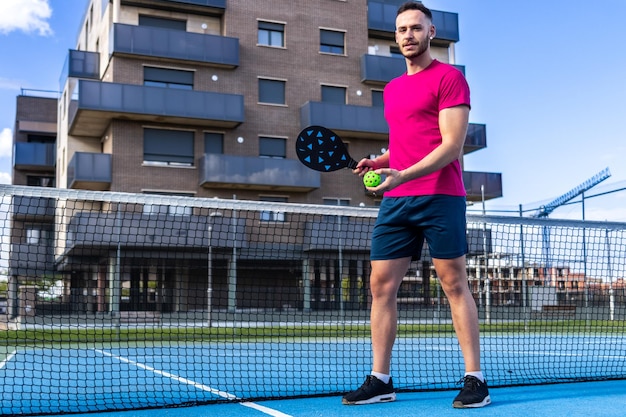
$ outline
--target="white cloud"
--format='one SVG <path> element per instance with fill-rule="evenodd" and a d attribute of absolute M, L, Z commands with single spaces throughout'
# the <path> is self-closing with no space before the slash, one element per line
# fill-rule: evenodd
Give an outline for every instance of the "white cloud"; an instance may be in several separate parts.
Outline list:
<path fill-rule="evenodd" d="M 36 33 L 42 36 L 47 36 L 53 33 L 48 22 L 52 12 L 47 0 L 0 0 L 0 34 L 7 34 L 14 31 L 22 31 L 28 33 Z"/>
<path fill-rule="evenodd" d="M 12 182 L 11 174 L 9 173 L 4 172 L 0 172 L 0 184 L 6 184 L 10 185 Z"/>
<path fill-rule="evenodd" d="M 5 128 L 0 131 L 0 158 L 5 157 L 12 158 L 12 150 L 13 146 L 12 139 L 12 132 L 10 128 Z"/>
<path fill-rule="evenodd" d="M 22 83 L 21 81 L 4 78 L 0 77 L 0 89 L 13 90 L 20 90 Z"/>

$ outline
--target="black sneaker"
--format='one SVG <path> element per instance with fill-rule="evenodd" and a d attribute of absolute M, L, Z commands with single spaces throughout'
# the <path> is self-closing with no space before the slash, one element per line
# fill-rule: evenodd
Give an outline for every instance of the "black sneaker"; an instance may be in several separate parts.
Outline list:
<path fill-rule="evenodd" d="M 362 386 L 358 389 L 345 395 L 342 400 L 342 403 L 346 405 L 360 405 L 377 403 L 382 402 L 390 402 L 396 400 L 396 396 L 391 378 L 387 384 L 384 383 L 373 375 L 368 375 Z"/>
<path fill-rule="evenodd" d="M 489 393 L 486 382 L 482 382 L 477 378 L 473 376 L 466 376 L 457 383 L 464 385 L 461 391 L 453 401 L 453 408 L 476 408 L 483 407 L 491 403 L 491 399 Z"/>

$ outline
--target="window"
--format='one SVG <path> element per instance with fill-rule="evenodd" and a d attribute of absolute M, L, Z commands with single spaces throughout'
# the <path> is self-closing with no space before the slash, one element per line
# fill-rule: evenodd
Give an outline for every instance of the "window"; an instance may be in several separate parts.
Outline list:
<path fill-rule="evenodd" d="M 285 222 L 285 212 L 269 211 L 261 211 L 260 216 L 260 221 Z M 286 203 L 289 201 L 286 197 L 262 196 L 259 200 L 264 201 Z"/>
<path fill-rule="evenodd" d="M 350 199 L 334 198 L 323 198 L 323 204 L 329 206 L 350 206 Z M 346 224 L 349 223 L 349 216 L 325 215 L 323 217 L 324 222 L 337 223 L 342 223 Z"/>
<path fill-rule="evenodd" d="M 85 49 L 88 49 L 89 47 L 89 36 L 90 28 L 89 21 L 86 21 L 85 25 L 84 34 L 84 43 Z"/>
<path fill-rule="evenodd" d="M 182 216 L 191 216 L 192 212 L 192 207 L 177 206 L 159 205 L 145 204 L 143 207 L 143 214 L 148 215 L 159 215 Z"/>
<path fill-rule="evenodd" d="M 182 31 L 186 31 L 186 27 L 187 25 L 186 21 L 152 16 L 143 15 L 139 15 L 139 25 L 142 26 L 154 27 L 164 29 L 169 29 Z"/>
<path fill-rule="evenodd" d="M 26 243 L 30 245 L 48 245 L 52 235 L 51 236 L 52 231 L 48 229 L 41 228 L 41 226 L 34 225 L 27 227 L 26 232 Z"/>
<path fill-rule="evenodd" d="M 190 71 L 177 70 L 151 67 L 144 67 L 144 85 L 148 86 L 152 86 L 172 88 L 191 90 L 193 89 L 194 81 L 194 73 Z"/>
<path fill-rule="evenodd" d="M 378 90 L 372 90 L 372 106 L 375 107 L 384 107 L 383 92 L 384 91 Z"/>
<path fill-rule="evenodd" d="M 35 245 L 39 244 L 40 239 L 41 235 L 41 230 L 37 229 L 27 229 L 26 232 L 26 240 L 27 244 L 31 245 Z"/>
<path fill-rule="evenodd" d="M 144 163 L 153 165 L 176 166 L 193 166 L 194 162 L 194 132 L 188 131 L 166 130 L 144 128 Z"/>
<path fill-rule="evenodd" d="M 27 186 L 46 187 L 50 187 L 54 188 L 55 186 L 55 177 L 51 176 L 34 176 L 28 175 L 27 178 Z"/>
<path fill-rule="evenodd" d="M 30 143 L 41 143 L 54 144 L 56 141 L 56 136 L 39 135 L 35 134 L 28 134 L 27 137 L 27 142 Z"/>
<path fill-rule="evenodd" d="M 154 204 L 144 204 L 143 209 L 143 215 L 159 215 L 182 216 L 192 216 L 192 207 L 181 205 L 174 206 Z M 144 194 L 157 195 L 180 196 L 188 197 L 192 197 L 192 194 L 180 193 L 147 192 Z"/>
<path fill-rule="evenodd" d="M 324 205 L 337 206 L 350 206 L 350 200 L 348 199 L 334 198 L 325 198 L 323 199 L 323 203 Z"/>
<path fill-rule="evenodd" d="M 224 154 L 223 147 L 223 134 L 217 133 L 210 133 L 208 132 L 204 134 L 204 142 L 205 146 L 204 151 L 205 153 L 218 154 Z"/>
<path fill-rule="evenodd" d="M 276 158 L 286 158 L 286 140 L 281 138 L 261 137 L 259 139 L 259 154 L 261 157 Z"/>
<path fill-rule="evenodd" d="M 322 101 L 325 102 L 341 104 L 346 104 L 346 88 L 342 87 L 326 86 L 322 86 L 321 97 Z"/>
<path fill-rule="evenodd" d="M 284 32 L 285 24 L 277 23 L 260 21 L 258 23 L 258 44 L 261 45 L 277 47 L 285 47 L 284 38 Z"/>
<path fill-rule="evenodd" d="M 278 104 L 285 105 L 285 81 L 264 79 L 259 79 L 259 103 Z"/>
<path fill-rule="evenodd" d="M 390 49 L 390 53 L 391 57 L 403 58 L 403 56 L 399 47 L 397 46 L 391 46 Z"/>
<path fill-rule="evenodd" d="M 334 31 L 330 30 L 320 29 L 320 52 L 334 54 L 345 55 L 345 41 L 344 43 L 345 34 L 344 32 Z"/>

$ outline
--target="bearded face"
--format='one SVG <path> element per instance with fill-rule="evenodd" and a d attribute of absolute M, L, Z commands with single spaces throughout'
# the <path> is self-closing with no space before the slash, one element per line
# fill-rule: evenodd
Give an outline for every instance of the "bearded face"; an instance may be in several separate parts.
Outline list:
<path fill-rule="evenodd" d="M 396 31 L 395 33 L 396 41 L 400 48 L 400 51 L 405 58 L 410 59 L 418 57 L 422 55 L 428 50 L 430 38 L 434 35 L 434 28 L 429 20 L 421 11 L 415 10 L 407 10 L 396 17 Z"/>
<path fill-rule="evenodd" d="M 400 50 L 403 56 L 408 59 L 415 58 L 420 56 L 427 51 L 429 44 L 429 40 L 427 36 L 426 38 L 417 40 L 418 39 L 408 40 L 404 42 L 400 45 Z"/>

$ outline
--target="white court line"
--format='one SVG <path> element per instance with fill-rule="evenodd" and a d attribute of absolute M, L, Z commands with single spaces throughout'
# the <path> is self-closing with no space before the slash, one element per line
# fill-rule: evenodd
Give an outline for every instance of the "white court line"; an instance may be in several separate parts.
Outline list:
<path fill-rule="evenodd" d="M 128 358 L 123 357 L 98 349 L 93 349 L 97 352 L 103 355 L 114 358 L 120 361 L 171 379 L 182 383 L 187 384 L 199 389 L 219 396 L 229 400 L 239 400 L 240 398 L 227 392 L 216 389 L 176 375 L 168 372 L 162 371 L 144 364 L 135 361 Z M 240 405 L 255 409 L 265 414 L 275 417 L 293 417 L 278 411 L 250 402 L 241 402 Z"/>
<path fill-rule="evenodd" d="M 4 368 L 9 361 L 13 359 L 17 352 L 17 350 L 16 350 L 11 353 L 3 360 L 0 363 L 0 369 Z"/>
<path fill-rule="evenodd" d="M 269 415 L 275 417 L 292 417 L 292 416 L 270 408 L 259 405 L 255 403 L 249 402 L 242 402 L 244 403 L 239 403 L 243 406 L 255 409 L 261 412 Z"/>

